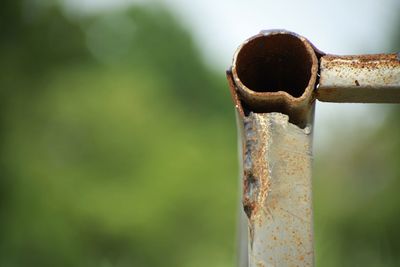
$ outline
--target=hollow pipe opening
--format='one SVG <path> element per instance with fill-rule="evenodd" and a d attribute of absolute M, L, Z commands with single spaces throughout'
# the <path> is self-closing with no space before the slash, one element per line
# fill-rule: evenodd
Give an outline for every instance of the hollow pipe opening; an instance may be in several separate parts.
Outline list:
<path fill-rule="evenodd" d="M 307 123 L 310 113 L 313 100 L 313 91 L 317 80 L 318 64 L 317 56 L 312 45 L 305 38 L 291 32 L 279 30 L 259 34 L 249 39 L 239 47 L 235 54 L 231 70 L 233 80 L 243 107 L 245 111 L 262 112 L 279 112 L 289 115 L 290 120 L 298 125 L 303 126 Z"/>
<path fill-rule="evenodd" d="M 261 36 L 250 41 L 243 46 L 238 53 L 236 61 L 237 71 L 237 76 L 243 84 L 249 89 L 258 92 L 271 92 L 284 91 L 295 97 L 300 97 L 304 92 L 310 78 L 312 61 L 311 56 L 302 41 L 297 37 L 287 34 L 277 34 L 271 35 Z"/>

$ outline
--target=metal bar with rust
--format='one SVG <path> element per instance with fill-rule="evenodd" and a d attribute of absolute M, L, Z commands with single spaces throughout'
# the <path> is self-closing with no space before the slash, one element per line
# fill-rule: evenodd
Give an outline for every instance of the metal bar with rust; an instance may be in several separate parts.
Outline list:
<path fill-rule="evenodd" d="M 241 143 L 242 159 L 242 203 L 243 207 L 242 218 L 246 223 L 247 238 L 242 238 L 242 242 L 247 242 L 247 253 L 242 253 L 241 266 L 313 266 L 314 262 L 311 177 L 312 145 L 312 133 L 314 109 L 314 102 L 313 92 L 317 82 L 318 62 L 319 53 L 305 38 L 290 32 L 278 30 L 261 33 L 251 38 L 239 47 L 234 57 L 232 68 L 226 73 L 237 112 L 237 120 Z"/>
<path fill-rule="evenodd" d="M 400 103 L 400 53 L 394 53 L 392 54 L 360 55 L 356 56 L 346 56 L 326 55 L 321 58 L 320 63 L 320 76 L 319 85 L 316 94 L 317 99 L 321 101 L 332 102 L 364 103 Z"/>

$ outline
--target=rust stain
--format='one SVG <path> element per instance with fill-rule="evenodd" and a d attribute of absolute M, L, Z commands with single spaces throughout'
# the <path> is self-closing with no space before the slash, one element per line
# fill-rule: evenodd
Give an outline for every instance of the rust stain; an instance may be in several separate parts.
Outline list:
<path fill-rule="evenodd" d="M 356 68 L 377 67 L 384 66 L 393 67 L 397 67 L 400 65 L 400 61 L 397 54 L 393 53 L 394 54 L 382 54 L 360 55 L 341 56 L 333 55 L 325 55 L 324 58 L 327 67 L 337 66 L 338 65 L 340 66 L 344 64 L 352 66 Z"/>
<path fill-rule="evenodd" d="M 245 134 L 244 138 L 243 169 L 244 173 L 243 188 L 243 208 L 249 220 L 253 220 L 257 217 L 259 212 L 263 209 L 264 202 L 267 197 L 269 188 L 269 172 L 268 168 L 267 155 L 266 155 L 268 143 L 262 141 L 268 140 L 265 122 L 246 117 L 244 120 L 244 130 Z"/>
<path fill-rule="evenodd" d="M 240 100 L 238 95 L 236 91 L 236 87 L 233 80 L 232 73 L 231 69 L 230 69 L 226 71 L 226 76 L 228 81 L 229 89 L 231 94 L 232 100 L 234 104 L 235 108 L 238 112 L 238 114 L 242 117 L 244 117 L 244 111 Z"/>

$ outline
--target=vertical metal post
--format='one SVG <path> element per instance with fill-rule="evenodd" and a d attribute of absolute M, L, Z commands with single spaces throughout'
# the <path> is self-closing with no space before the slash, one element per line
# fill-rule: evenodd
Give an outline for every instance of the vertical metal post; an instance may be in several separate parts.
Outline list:
<path fill-rule="evenodd" d="M 289 122 L 288 116 L 280 113 L 255 113 L 251 112 L 243 121 L 244 131 L 242 138 L 244 146 L 243 162 L 244 178 L 244 190 L 243 201 L 244 209 L 248 217 L 249 237 L 249 266 L 312 266 L 314 258 L 313 249 L 313 240 L 311 182 L 311 145 L 312 139 L 310 125 L 303 129 Z"/>
<path fill-rule="evenodd" d="M 247 259 L 242 257 L 243 266 L 258 267 L 265 266 L 314 266 L 311 175 L 312 147 L 312 127 L 314 104 L 312 93 L 316 83 L 318 66 L 317 55 L 307 40 L 292 33 L 281 31 L 272 32 L 264 32 L 248 40 L 240 47 L 235 55 L 232 68 L 227 75 L 237 112 L 238 126 L 241 138 L 242 160 L 242 204 L 247 223 Z"/>

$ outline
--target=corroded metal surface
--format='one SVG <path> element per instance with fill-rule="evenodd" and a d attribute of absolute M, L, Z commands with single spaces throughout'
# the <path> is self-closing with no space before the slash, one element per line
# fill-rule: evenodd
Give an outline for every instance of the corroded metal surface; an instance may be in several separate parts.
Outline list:
<path fill-rule="evenodd" d="M 230 85 L 238 92 L 240 98 L 243 102 L 243 108 L 260 113 L 273 112 L 280 112 L 289 115 L 290 121 L 303 127 L 310 118 L 309 110 L 314 100 L 313 91 L 316 84 L 318 68 L 318 58 L 321 52 L 315 49 L 307 39 L 294 33 L 282 30 L 272 30 L 270 31 L 263 31 L 247 40 L 238 48 L 234 56 L 231 70 L 228 72 L 234 85 Z"/>
<path fill-rule="evenodd" d="M 400 103 L 400 54 L 379 54 L 377 55 L 343 56 L 326 55 L 322 57 L 320 61 L 320 77 L 319 86 L 316 91 L 317 99 L 321 101 L 334 102 L 371 103 Z"/>
<path fill-rule="evenodd" d="M 288 116 L 280 113 L 251 113 L 242 120 L 243 170 L 243 206 L 248 219 L 249 238 L 248 259 L 250 267 L 271 266 L 313 266 L 314 259 L 313 248 L 311 185 L 311 143 L 312 139 L 310 125 L 303 129 L 288 122 Z"/>

